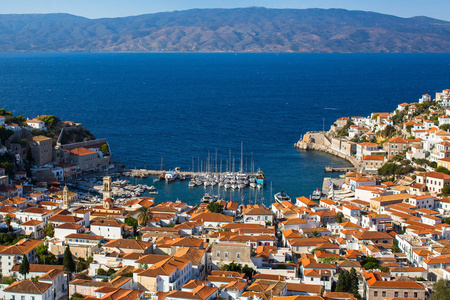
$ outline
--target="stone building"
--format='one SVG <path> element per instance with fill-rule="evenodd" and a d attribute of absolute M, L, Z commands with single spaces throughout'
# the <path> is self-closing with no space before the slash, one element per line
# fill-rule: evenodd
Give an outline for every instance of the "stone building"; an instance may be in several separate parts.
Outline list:
<path fill-rule="evenodd" d="M 30 142 L 29 140 L 29 145 L 31 149 L 32 156 L 36 165 L 40 166 L 48 163 L 52 162 L 53 154 L 52 139 L 44 136 L 34 136 Z"/>

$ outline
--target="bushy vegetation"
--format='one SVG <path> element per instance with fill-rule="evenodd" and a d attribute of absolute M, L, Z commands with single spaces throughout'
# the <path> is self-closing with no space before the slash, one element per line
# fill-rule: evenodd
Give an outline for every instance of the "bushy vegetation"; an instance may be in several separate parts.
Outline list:
<path fill-rule="evenodd" d="M 224 206 L 223 205 L 216 202 L 212 202 L 208 204 L 207 207 L 208 210 L 214 213 L 218 213 L 222 214 L 224 210 Z"/>
<path fill-rule="evenodd" d="M 392 175 L 404 175 L 412 172 L 415 169 L 410 165 L 401 165 L 391 162 L 389 162 L 384 165 L 378 170 L 378 174 L 383 176 Z"/>
<path fill-rule="evenodd" d="M 379 262 L 376 258 L 372 257 L 365 257 L 361 264 L 363 268 L 365 268 L 367 270 L 378 269 L 379 267 Z"/>
<path fill-rule="evenodd" d="M 240 264 L 238 264 L 233 261 L 229 264 L 223 265 L 223 267 L 221 269 L 225 271 L 232 271 L 241 273 L 245 273 L 246 276 L 250 278 L 252 278 L 254 271 L 252 268 L 247 265 L 247 264 L 243 266 Z"/>

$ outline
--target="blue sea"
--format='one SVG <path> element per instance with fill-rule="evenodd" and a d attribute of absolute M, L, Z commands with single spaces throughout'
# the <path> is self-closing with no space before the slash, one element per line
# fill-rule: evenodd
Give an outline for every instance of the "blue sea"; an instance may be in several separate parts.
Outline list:
<path fill-rule="evenodd" d="M 108 139 L 115 159 L 130 168 L 160 169 L 162 157 L 165 170 L 178 167 L 185 170 L 197 169 L 198 162 L 207 160 L 208 150 L 214 159 L 217 150 L 219 163 L 222 158 L 224 171 L 230 148 L 238 169 L 242 141 L 244 149 L 244 168 L 250 171 L 252 158 L 256 169 L 261 168 L 265 173 L 269 183 L 264 192 L 266 204 L 271 200 L 270 182 L 275 193 L 283 189 L 292 197 L 309 196 L 315 188 L 321 188 L 325 165 L 348 166 L 347 162 L 324 153 L 300 151 L 292 147 L 305 131 L 327 129 L 340 116 L 366 116 L 373 112 L 393 111 L 399 103 L 416 101 L 425 93 L 433 94 L 450 86 L 450 54 L 176 54 L 117 54 L 94 53 L 90 54 L 0 54 L 0 106 L 30 118 L 43 114 L 54 114 L 62 119 L 80 122 L 97 136 Z M 205 192 L 204 188 L 188 189 L 187 182 L 169 184 L 159 183 L 157 201 L 181 200 L 195 204 Z M 258 201 L 262 195 L 247 191 L 225 195 L 237 200 L 244 196 L 247 200 Z"/>

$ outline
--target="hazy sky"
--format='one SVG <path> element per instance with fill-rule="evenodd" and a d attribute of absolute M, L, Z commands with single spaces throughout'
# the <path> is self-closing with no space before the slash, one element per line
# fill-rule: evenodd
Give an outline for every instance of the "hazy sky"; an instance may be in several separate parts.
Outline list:
<path fill-rule="evenodd" d="M 165 11 L 182 10 L 194 8 L 230 8 L 256 6 L 261 6 L 271 8 L 342 8 L 352 10 L 363 10 L 372 11 L 404 17 L 425 16 L 446 20 L 450 20 L 450 0 L 445 0 L 0 0 L 0 14 L 13 13 L 66 13 L 93 18 L 128 16 Z"/>

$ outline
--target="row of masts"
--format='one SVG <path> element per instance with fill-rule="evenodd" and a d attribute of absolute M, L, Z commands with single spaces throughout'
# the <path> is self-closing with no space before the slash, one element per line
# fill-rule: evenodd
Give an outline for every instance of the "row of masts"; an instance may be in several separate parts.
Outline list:
<path fill-rule="evenodd" d="M 216 148 L 215 152 L 215 156 L 211 155 L 211 151 L 208 149 L 208 155 L 205 160 L 201 160 L 200 157 L 192 157 L 192 164 L 190 172 L 207 173 L 223 173 L 223 171 L 230 173 L 236 173 L 236 161 L 234 156 L 232 156 L 232 152 L 229 148 L 229 157 L 225 161 L 225 170 L 223 167 L 224 162 L 222 156 L 218 157 L 218 151 Z M 240 160 L 239 173 L 247 173 L 250 171 L 251 175 L 255 173 L 255 166 L 253 158 L 253 152 L 251 152 L 250 169 L 249 171 L 248 166 L 248 157 L 245 158 L 245 170 L 244 166 L 243 143 L 241 141 L 241 156 Z M 161 160 L 160 170 L 163 171 L 163 156 Z"/>

